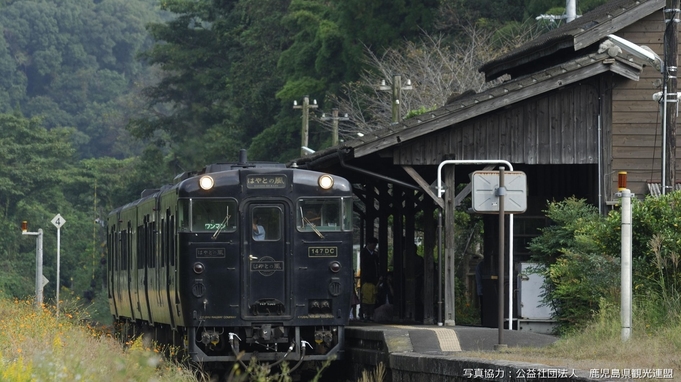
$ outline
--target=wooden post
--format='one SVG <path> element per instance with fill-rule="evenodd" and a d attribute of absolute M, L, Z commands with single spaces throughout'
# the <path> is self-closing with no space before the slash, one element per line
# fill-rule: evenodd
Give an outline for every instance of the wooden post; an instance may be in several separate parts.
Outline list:
<path fill-rule="evenodd" d="M 393 76 L 392 91 L 392 122 L 400 122 L 400 107 L 399 103 L 401 102 L 401 92 L 402 88 L 401 81 L 401 76 L 396 75 Z"/>
<path fill-rule="evenodd" d="M 404 305 L 405 301 L 404 294 L 404 283 L 401 281 L 406 279 L 404 276 L 404 263 L 405 253 L 408 243 L 409 232 L 405 231 L 404 219 L 405 213 L 403 207 L 406 195 L 402 188 L 393 186 L 392 189 L 392 208 L 389 209 L 393 212 L 393 277 L 394 299 L 393 303 L 394 307 L 394 315 L 401 317 L 404 311 Z M 411 234 L 413 238 L 413 230 Z"/>
<path fill-rule="evenodd" d="M 414 190 L 410 190 L 404 193 L 405 240 L 404 257 L 403 269 L 404 269 L 404 303 L 404 317 L 409 319 L 417 317 L 415 313 L 417 304 L 422 304 L 422 297 L 415 294 L 417 288 L 415 270 L 415 265 L 416 248 L 414 242 L 415 221 L 414 194 Z"/>
<path fill-rule="evenodd" d="M 423 316 L 424 324 L 431 325 L 435 321 L 433 308 L 438 289 L 436 287 L 439 280 L 435 273 L 434 252 L 436 247 L 437 233 L 437 225 L 434 217 L 435 205 L 428 200 L 426 203 L 424 199 L 423 217 L 424 215 L 424 236 L 423 240 L 424 246 L 424 265 L 423 269 L 424 273 L 424 283 L 423 287 L 424 295 L 423 303 L 424 307 L 424 312 Z"/>
<path fill-rule="evenodd" d="M 377 186 L 378 192 L 378 208 L 379 226 L 378 228 L 379 256 L 381 268 L 380 271 L 380 275 L 385 275 L 389 266 L 388 261 L 388 221 L 390 208 L 389 205 L 392 197 L 388 194 L 388 184 L 384 182 L 380 182 Z"/>
<path fill-rule="evenodd" d="M 305 95 L 303 101 L 303 105 L 298 105 L 294 102 L 293 109 L 302 109 L 302 117 L 301 140 L 301 156 L 305 156 L 307 154 L 302 147 L 308 147 L 309 127 L 309 109 L 314 109 L 318 107 L 315 100 L 314 104 L 310 105 L 309 99 L 309 95 Z"/>

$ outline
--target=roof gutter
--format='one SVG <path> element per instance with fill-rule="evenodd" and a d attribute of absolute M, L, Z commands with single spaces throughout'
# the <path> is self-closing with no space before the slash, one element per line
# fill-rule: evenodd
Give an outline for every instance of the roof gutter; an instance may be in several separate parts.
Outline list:
<path fill-rule="evenodd" d="M 346 164 L 344 160 L 344 155 L 341 154 L 341 150 L 338 150 L 338 156 L 340 165 L 344 168 L 350 170 L 357 172 L 397 185 L 407 188 L 419 191 L 423 191 L 420 187 L 380 174 L 372 172 L 356 167 Z"/>

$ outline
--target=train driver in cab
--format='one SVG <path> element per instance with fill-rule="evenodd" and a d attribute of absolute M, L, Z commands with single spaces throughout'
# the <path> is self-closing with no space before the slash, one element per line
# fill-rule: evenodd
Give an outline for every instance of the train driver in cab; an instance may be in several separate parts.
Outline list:
<path fill-rule="evenodd" d="M 265 240 L 265 231 L 264 227 L 260 224 L 260 220 L 257 216 L 253 218 L 252 230 L 253 228 L 253 239 L 257 241 L 260 241 Z"/>

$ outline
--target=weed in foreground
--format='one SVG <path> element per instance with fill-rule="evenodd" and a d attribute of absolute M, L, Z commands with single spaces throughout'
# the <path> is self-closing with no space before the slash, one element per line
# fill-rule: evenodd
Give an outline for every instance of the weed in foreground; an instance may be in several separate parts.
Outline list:
<path fill-rule="evenodd" d="M 157 352 L 139 346 L 133 346 L 125 352 L 116 340 L 109 335 L 85 327 L 76 319 L 71 319 L 66 313 L 56 317 L 53 311 L 47 307 L 36 309 L 32 301 L 0 299 L 0 381 L 29 381 L 38 380 L 61 381 L 114 381 L 127 380 L 142 381 L 196 381 L 192 371 L 185 367 L 166 360 Z"/>
<path fill-rule="evenodd" d="M 365 370 L 362 371 L 362 375 L 358 382 L 384 382 L 386 374 L 386 367 L 381 361 L 372 372 Z"/>

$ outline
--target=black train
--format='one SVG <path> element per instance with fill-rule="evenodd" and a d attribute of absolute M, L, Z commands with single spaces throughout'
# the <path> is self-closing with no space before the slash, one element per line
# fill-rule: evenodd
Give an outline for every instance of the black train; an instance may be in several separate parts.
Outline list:
<path fill-rule="evenodd" d="M 236 361 L 240 352 L 245 353 L 238 359 L 245 364 L 253 357 L 267 363 L 293 362 L 297 368 L 302 361 L 321 361 L 333 356 L 342 359 L 345 326 L 349 320 L 352 285 L 352 190 L 348 181 L 337 176 L 261 162 L 247 163 L 243 149 L 238 163 L 208 165 L 203 171 L 178 175 L 174 184 L 143 192 L 142 198 L 112 211 L 108 217 L 108 264 L 107 277 L 109 305 L 120 335 L 127 339 L 139 334 L 150 335 L 157 343 L 181 345 L 193 360 L 204 364 Z"/>

